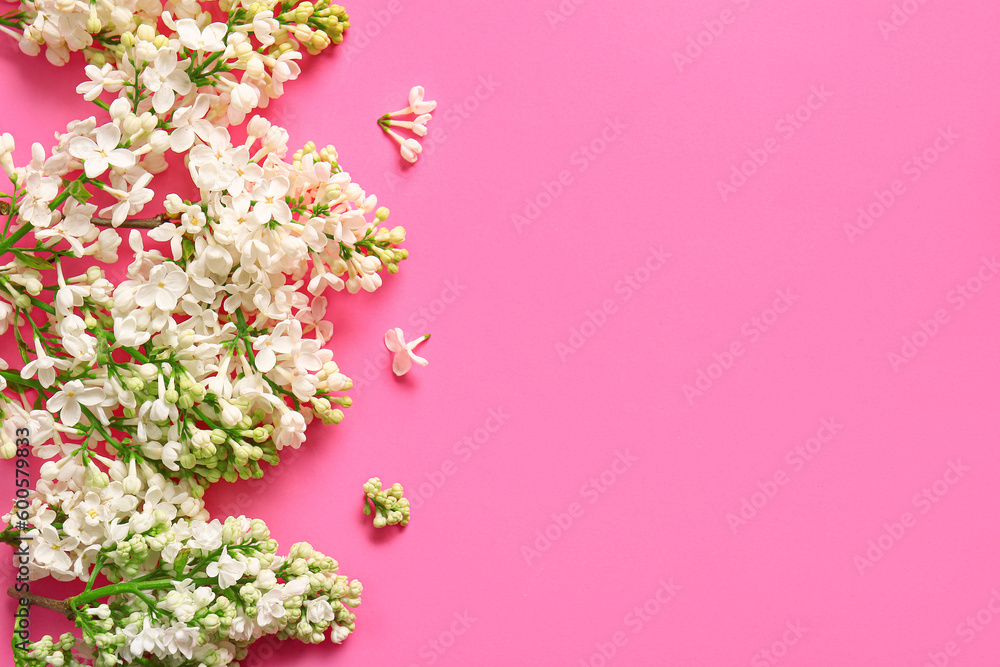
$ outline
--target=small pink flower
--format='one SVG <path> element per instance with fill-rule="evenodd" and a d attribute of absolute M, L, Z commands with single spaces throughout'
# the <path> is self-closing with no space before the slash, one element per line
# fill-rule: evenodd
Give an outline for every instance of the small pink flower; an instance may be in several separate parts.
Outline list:
<path fill-rule="evenodd" d="M 412 349 L 422 342 L 430 338 L 430 334 L 426 334 L 408 343 L 405 342 L 403 331 L 399 327 L 386 332 L 384 340 L 388 350 L 394 353 L 393 364 L 393 371 L 398 377 L 405 374 L 411 369 L 413 361 L 422 366 L 427 366 L 429 362 L 425 359 L 413 353 Z"/>

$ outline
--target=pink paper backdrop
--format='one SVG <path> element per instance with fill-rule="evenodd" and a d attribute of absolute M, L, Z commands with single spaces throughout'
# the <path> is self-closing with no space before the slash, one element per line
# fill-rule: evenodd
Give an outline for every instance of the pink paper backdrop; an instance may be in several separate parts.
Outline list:
<path fill-rule="evenodd" d="M 1000 5 L 988 0 L 839 2 L 513 0 L 497 3 L 354 0 L 350 38 L 335 54 L 309 60 L 306 73 L 268 113 L 289 128 L 294 142 L 336 143 L 344 166 L 408 228 L 411 258 L 378 294 L 333 298 L 336 356 L 358 383 L 354 406 L 340 427 L 313 426 L 307 446 L 257 483 L 217 487 L 209 497 L 212 511 L 263 517 L 284 547 L 303 539 L 340 560 L 342 571 L 366 585 L 356 633 L 343 645 L 259 647 L 245 665 L 600 665 L 980 666 L 1000 663 L 998 372 L 1000 157 Z M 71 92 L 81 72 L 23 56 L 3 46 L 0 70 L 6 86 L 1 129 L 16 132 L 20 160 L 64 122 L 93 112 Z M 415 83 L 440 102 L 419 165 L 406 168 L 374 120 L 401 105 Z M 371 474 L 404 484 L 415 506 L 409 528 L 374 531 L 361 512 L 361 485 Z M 396 381 L 380 337 L 394 326 L 434 337 L 420 348 L 431 364 Z"/>

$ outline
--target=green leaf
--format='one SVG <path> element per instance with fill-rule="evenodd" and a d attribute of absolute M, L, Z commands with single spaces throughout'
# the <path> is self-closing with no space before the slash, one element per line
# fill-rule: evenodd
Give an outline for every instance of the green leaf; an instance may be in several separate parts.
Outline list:
<path fill-rule="evenodd" d="M 55 269 L 54 264 L 33 254 L 22 251 L 15 250 L 16 257 L 27 266 L 39 270 Z"/>
<path fill-rule="evenodd" d="M 77 180 L 70 183 L 67 188 L 69 195 L 82 204 L 87 202 L 93 195 L 87 190 L 82 181 Z"/>
<path fill-rule="evenodd" d="M 176 578 L 180 579 L 181 576 L 188 562 L 190 555 L 189 551 L 188 553 L 184 553 L 182 558 L 179 557 L 176 561 L 174 567 L 174 573 Z"/>
<path fill-rule="evenodd" d="M 182 257 L 186 260 L 190 260 L 194 256 L 195 250 L 195 244 L 186 236 L 182 238 Z"/>

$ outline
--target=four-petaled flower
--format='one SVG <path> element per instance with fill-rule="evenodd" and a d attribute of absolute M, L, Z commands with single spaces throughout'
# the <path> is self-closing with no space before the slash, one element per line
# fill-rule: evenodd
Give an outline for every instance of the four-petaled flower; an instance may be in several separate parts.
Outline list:
<path fill-rule="evenodd" d="M 254 188 L 253 197 L 257 200 L 254 206 L 254 212 L 259 220 L 264 221 L 273 220 L 281 224 L 287 224 L 293 216 L 285 198 L 290 186 L 288 179 L 282 175 L 266 182 L 262 182 Z"/>
<path fill-rule="evenodd" d="M 175 308 L 179 299 L 186 293 L 189 278 L 186 272 L 177 265 L 172 263 L 165 263 L 154 266 L 150 273 L 148 282 L 137 289 L 135 296 L 136 304 L 142 307 L 149 307 L 154 305 L 161 310 L 169 312 Z"/>
<path fill-rule="evenodd" d="M 388 350 L 394 353 L 393 362 L 393 371 L 398 377 L 405 374 L 411 369 L 413 361 L 422 366 L 426 366 L 429 362 L 425 359 L 413 353 L 413 349 L 422 342 L 430 338 L 430 334 L 426 334 L 408 343 L 406 342 L 401 328 L 395 328 L 386 332 L 384 341 Z"/>
<path fill-rule="evenodd" d="M 217 22 L 209 24 L 203 29 L 199 28 L 198 24 L 194 19 L 186 18 L 176 21 L 176 27 L 178 38 L 182 45 L 192 50 L 199 50 L 209 52 L 223 51 L 226 47 L 224 40 L 228 29 L 226 24 Z"/>
<path fill-rule="evenodd" d="M 148 89 L 154 92 L 152 102 L 154 110 L 158 113 L 163 113 L 167 111 L 173 106 L 175 99 L 175 94 L 185 95 L 192 89 L 192 82 L 183 68 L 187 66 L 188 60 L 178 64 L 176 53 L 168 49 L 160 49 L 154 60 L 148 64 L 142 75 L 143 82 Z"/>
<path fill-rule="evenodd" d="M 85 100 L 93 101 L 105 91 L 116 92 L 121 89 L 125 76 L 124 72 L 113 67 L 109 62 L 100 68 L 95 65 L 86 65 L 85 72 L 90 80 L 81 83 L 76 87 L 76 92 L 83 95 Z"/>
<path fill-rule="evenodd" d="M 56 376 L 56 369 L 63 369 L 67 368 L 69 364 L 68 360 L 56 358 L 48 356 L 44 348 L 40 337 L 35 337 L 35 345 L 37 358 L 27 363 L 20 372 L 20 376 L 24 379 L 28 379 L 37 374 L 40 383 L 45 387 L 49 387 L 55 382 Z"/>
<path fill-rule="evenodd" d="M 246 574 L 247 568 L 247 564 L 233 558 L 229 555 L 226 547 L 223 547 L 223 551 L 218 560 L 210 562 L 206 569 L 206 574 L 211 577 L 217 577 L 219 584 L 222 588 L 229 588 L 233 586 Z"/>
<path fill-rule="evenodd" d="M 96 140 L 83 136 L 74 137 L 69 144 L 69 151 L 71 155 L 83 161 L 86 176 L 93 179 L 101 175 L 111 166 L 127 169 L 135 165 L 136 158 L 133 152 L 125 148 L 118 148 L 121 138 L 121 130 L 116 126 L 109 123 L 97 129 Z"/>
<path fill-rule="evenodd" d="M 51 412 L 60 412 L 61 420 L 65 426 L 75 426 L 79 421 L 82 415 L 82 406 L 93 407 L 104 401 L 106 397 L 103 387 L 87 387 L 79 380 L 72 380 L 64 385 L 62 389 L 54 394 L 48 399 L 46 407 Z"/>

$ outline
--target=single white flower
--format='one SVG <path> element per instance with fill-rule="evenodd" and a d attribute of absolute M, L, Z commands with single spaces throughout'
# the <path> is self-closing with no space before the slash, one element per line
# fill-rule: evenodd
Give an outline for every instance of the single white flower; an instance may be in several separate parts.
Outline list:
<path fill-rule="evenodd" d="M 283 592 L 281 587 L 276 587 L 265 593 L 257 603 L 257 624 L 263 628 L 269 626 L 275 619 L 279 619 L 284 617 L 286 613 L 283 597 Z"/>
<path fill-rule="evenodd" d="M 292 220 L 292 214 L 285 197 L 290 187 L 290 181 L 284 176 L 277 177 L 260 183 L 254 188 L 253 197 L 256 201 L 254 211 L 258 220 L 265 221 L 274 220 L 281 224 L 286 224 Z"/>
<path fill-rule="evenodd" d="M 218 519 L 214 519 L 210 522 L 198 522 L 191 525 L 191 536 L 188 540 L 187 547 L 193 549 L 198 549 L 204 552 L 210 552 L 222 546 L 222 541 L 223 527 L 221 523 Z"/>
<path fill-rule="evenodd" d="M 102 209 L 101 214 L 106 215 L 110 212 L 113 227 L 118 227 L 125 222 L 127 216 L 138 213 L 146 203 L 152 200 L 154 193 L 152 189 L 144 187 L 152 180 L 152 173 L 145 173 L 137 179 L 130 189 L 126 191 L 115 188 L 106 188 L 107 191 L 119 200 L 117 203 Z"/>
<path fill-rule="evenodd" d="M 191 18 L 182 18 L 175 23 L 178 37 L 182 45 L 192 50 L 211 52 L 222 51 L 226 49 L 224 39 L 228 30 L 226 23 L 211 23 L 203 29 L 199 28 L 197 22 Z"/>
<path fill-rule="evenodd" d="M 259 11 L 253 18 L 252 27 L 255 37 L 265 46 L 269 46 L 275 42 L 272 33 L 278 31 L 280 26 L 277 20 L 273 16 L 273 10 Z"/>
<path fill-rule="evenodd" d="M 305 439 L 305 435 L 306 425 L 304 416 L 300 413 L 292 410 L 287 410 L 282 416 L 278 425 L 274 430 L 272 436 L 276 447 L 279 451 L 287 447 L 298 449 Z"/>
<path fill-rule="evenodd" d="M 213 128 L 212 124 L 204 118 L 210 107 L 211 96 L 206 94 L 198 94 L 192 104 L 179 108 L 172 113 L 171 122 L 174 129 L 169 135 L 171 149 L 175 152 L 182 153 L 190 149 L 193 145 L 196 137 L 206 141 Z"/>
<path fill-rule="evenodd" d="M 85 387 L 80 380 L 72 380 L 64 385 L 62 389 L 51 396 L 48 400 L 46 406 L 50 412 L 60 412 L 61 421 L 67 426 L 75 426 L 79 421 L 82 415 L 81 406 L 94 407 L 105 400 L 105 393 L 102 387 Z"/>
<path fill-rule="evenodd" d="M 211 562 L 206 569 L 206 574 L 211 577 L 217 577 L 220 587 L 225 588 L 229 588 L 235 585 L 246 573 L 247 569 L 247 565 L 229 556 L 226 546 L 223 551 L 218 560 Z"/>
<path fill-rule="evenodd" d="M 422 151 L 422 147 L 416 139 L 412 138 L 405 138 L 400 135 L 391 129 L 385 128 L 386 132 L 395 140 L 399 143 L 401 155 L 407 162 L 414 163 L 417 161 L 419 155 Z"/>
<path fill-rule="evenodd" d="M 13 136 L 9 133 L 3 133 L 0 137 L 0 164 L 8 176 L 14 176 L 14 166 L 12 154 L 15 148 L 15 142 Z"/>
<path fill-rule="evenodd" d="M 334 620 L 336 616 L 332 607 L 326 599 L 320 598 L 309 600 L 306 604 L 306 617 L 309 622 L 313 624 L 317 624 L 323 621 L 329 622 Z"/>
<path fill-rule="evenodd" d="M 46 227 L 51 223 L 52 215 L 50 204 L 59 193 L 60 179 L 50 176 L 45 176 L 40 172 L 34 171 L 27 177 L 25 185 L 25 194 L 19 206 L 20 217 L 36 227 Z"/>
<path fill-rule="evenodd" d="M 37 357 L 25 365 L 20 372 L 22 379 L 28 379 L 37 374 L 40 383 L 45 387 L 49 387 L 55 382 L 56 376 L 56 369 L 66 369 L 70 363 L 66 360 L 48 356 L 44 348 L 40 339 L 35 337 L 35 346 Z"/>
<path fill-rule="evenodd" d="M 85 100 L 93 101 L 105 91 L 116 92 L 121 89 L 125 78 L 125 73 L 114 68 L 110 63 L 106 63 L 103 67 L 99 68 L 95 65 L 86 65 L 85 72 L 90 80 L 82 83 L 76 87 L 76 92 L 83 95 Z"/>
<path fill-rule="evenodd" d="M 138 321 L 134 315 L 131 314 L 123 318 L 115 318 L 114 325 L 114 338 L 116 346 L 135 347 L 142 345 L 152 337 L 150 333 L 138 329 Z"/>
<path fill-rule="evenodd" d="M 148 282 L 138 288 L 135 294 L 135 303 L 141 307 L 149 307 L 154 305 L 161 310 L 170 312 L 175 308 L 179 299 L 186 292 L 188 283 L 188 276 L 180 267 L 172 263 L 157 264 L 151 271 Z"/>
<path fill-rule="evenodd" d="M 96 140 L 82 136 L 74 137 L 69 144 L 69 153 L 84 162 L 84 170 L 87 178 L 95 178 L 105 172 L 111 166 L 127 169 L 135 165 L 136 158 L 133 152 L 125 148 L 118 148 L 121 137 L 121 130 L 111 122 L 97 129 Z"/>
<path fill-rule="evenodd" d="M 419 116 L 412 121 L 402 121 L 393 119 L 386 121 L 385 125 L 399 127 L 410 130 L 419 137 L 424 137 L 427 133 L 427 123 L 433 117 L 429 114 L 424 114 Z"/>
<path fill-rule="evenodd" d="M 386 114 L 388 117 L 412 114 L 427 114 L 433 111 L 436 107 L 436 101 L 424 101 L 425 93 L 423 86 L 414 86 L 409 93 L 409 106 L 400 110 Z"/>
<path fill-rule="evenodd" d="M 260 101 L 260 90 L 255 86 L 248 83 L 241 83 L 233 88 L 230 92 L 230 103 L 227 112 L 228 119 L 231 125 L 239 125 L 243 122 L 247 114 L 258 106 Z"/>
<path fill-rule="evenodd" d="M 164 633 L 163 627 L 155 626 L 150 625 L 150 615 L 143 617 L 143 626 L 141 630 L 136 626 L 132 625 L 127 626 L 124 630 L 125 635 L 129 638 L 129 649 L 133 656 L 140 657 L 147 653 L 160 652 L 163 648 L 162 640 Z M 130 627 L 135 629 L 130 631 Z"/>
<path fill-rule="evenodd" d="M 194 648 L 198 645 L 199 637 L 199 628 L 196 626 L 189 626 L 176 622 L 163 633 L 162 642 L 165 650 L 170 654 L 175 654 L 178 652 L 186 658 L 190 660 L 192 657 Z"/>
<path fill-rule="evenodd" d="M 271 334 L 259 336 L 254 340 L 253 347 L 256 351 L 254 359 L 257 370 L 262 373 L 266 373 L 274 368 L 277 362 L 277 355 L 291 353 L 300 340 L 289 336 L 284 336 L 277 330 L 288 321 L 279 323 Z"/>
<path fill-rule="evenodd" d="M 422 366 L 428 365 L 428 361 L 414 354 L 412 350 L 420 343 L 430 338 L 430 334 L 426 334 L 408 343 L 405 342 L 404 335 L 401 328 L 395 328 L 386 332 L 384 342 L 388 350 L 394 353 L 393 362 L 393 371 L 398 377 L 405 374 L 411 369 L 413 361 Z"/>
<path fill-rule="evenodd" d="M 142 75 L 142 81 L 148 89 L 154 92 L 152 102 L 154 110 L 160 114 L 165 113 L 173 106 L 175 99 L 175 94 L 184 95 L 192 89 L 192 83 L 188 75 L 184 70 L 189 61 L 178 62 L 176 52 L 165 48 L 159 50 L 154 60 L 148 64 Z"/>
<path fill-rule="evenodd" d="M 349 636 L 351 631 L 347 628 L 336 624 L 331 624 L 331 629 L 330 638 L 333 643 L 340 644 Z"/>

